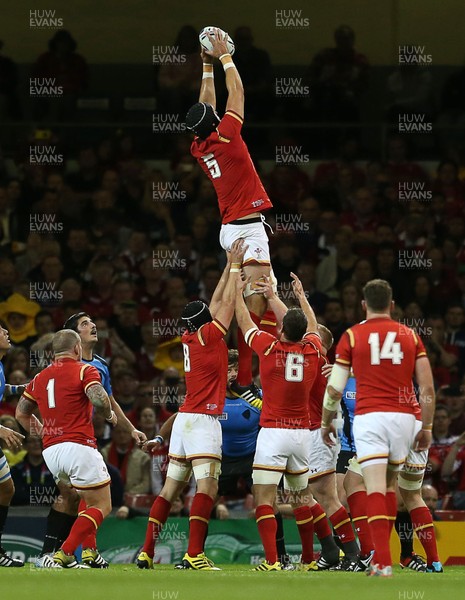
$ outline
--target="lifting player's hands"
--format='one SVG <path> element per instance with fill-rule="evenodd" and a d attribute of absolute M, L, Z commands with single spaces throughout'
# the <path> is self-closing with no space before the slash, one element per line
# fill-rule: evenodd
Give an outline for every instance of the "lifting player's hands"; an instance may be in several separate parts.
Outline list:
<path fill-rule="evenodd" d="M 230 249 L 227 253 L 228 261 L 230 263 L 234 263 L 242 265 L 243 258 L 249 246 L 245 244 L 245 240 L 241 238 L 237 239 L 232 245 Z"/>
<path fill-rule="evenodd" d="M 423 451 L 428 450 L 431 444 L 432 440 L 432 431 L 428 430 L 421 429 L 415 437 L 413 446 L 413 450 L 419 452 Z"/>
<path fill-rule="evenodd" d="M 267 276 L 264 276 L 255 281 L 254 285 L 254 289 L 257 294 L 263 295 L 265 299 L 269 300 L 275 296 L 275 292 L 274 292 L 272 283 L 271 278 Z"/>
<path fill-rule="evenodd" d="M 25 439 L 25 436 L 9 428 L 0 425 L 0 439 L 4 440 L 9 448 L 15 450 L 21 448 L 23 440 Z"/>
<path fill-rule="evenodd" d="M 200 53 L 202 61 L 205 64 L 213 64 L 213 60 L 212 56 L 208 55 L 205 51 L 205 50 L 202 45 L 201 48 L 201 53 Z"/>
<path fill-rule="evenodd" d="M 332 422 L 328 427 L 321 427 L 321 434 L 323 441 L 325 445 L 331 448 L 336 446 L 337 434 L 336 430 Z"/>
<path fill-rule="evenodd" d="M 204 50 L 205 53 L 211 57 L 218 58 L 224 54 L 229 54 L 229 50 L 227 44 L 228 34 L 225 32 L 221 33 L 218 28 L 215 28 L 215 34 L 207 33 L 209 39 L 212 45 L 212 50 Z"/>
<path fill-rule="evenodd" d="M 291 272 L 291 276 L 293 280 L 292 282 L 293 290 L 295 295 L 298 300 L 306 298 L 304 289 L 300 280 L 297 275 Z"/>

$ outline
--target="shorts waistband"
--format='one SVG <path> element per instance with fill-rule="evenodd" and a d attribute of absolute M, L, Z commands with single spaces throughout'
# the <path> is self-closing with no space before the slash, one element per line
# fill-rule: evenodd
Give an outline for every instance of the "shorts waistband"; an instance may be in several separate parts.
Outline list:
<path fill-rule="evenodd" d="M 254 217 L 249 219 L 244 219 L 234 220 L 227 223 L 228 224 L 238 225 L 242 225 L 254 223 L 261 223 L 263 218 L 259 217 Z"/>

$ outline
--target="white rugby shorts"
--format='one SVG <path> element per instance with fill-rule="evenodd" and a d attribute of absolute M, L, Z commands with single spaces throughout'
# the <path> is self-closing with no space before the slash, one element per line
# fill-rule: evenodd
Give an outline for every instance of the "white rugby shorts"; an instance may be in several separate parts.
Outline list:
<path fill-rule="evenodd" d="M 175 418 L 170 440 L 169 453 L 170 458 L 182 460 L 189 460 L 205 458 L 213 458 L 221 461 L 222 451 L 222 429 L 217 417 L 213 415 L 208 415 L 196 413 L 179 412 Z"/>
<path fill-rule="evenodd" d="M 56 481 L 62 481 L 70 485 L 78 490 L 94 489 L 102 487 L 110 483 L 110 477 L 106 466 L 102 456 L 99 451 L 95 448 L 72 442 L 63 442 L 51 446 L 43 450 L 43 456 L 49 470 L 53 475 Z"/>
<path fill-rule="evenodd" d="M 389 412 L 372 412 L 361 415 L 355 415 L 353 425 L 353 433 L 357 454 L 357 460 L 362 469 L 368 465 L 381 464 L 388 464 L 391 470 L 399 470 L 405 461 L 412 445 L 415 434 L 416 420 L 413 414 Z"/>

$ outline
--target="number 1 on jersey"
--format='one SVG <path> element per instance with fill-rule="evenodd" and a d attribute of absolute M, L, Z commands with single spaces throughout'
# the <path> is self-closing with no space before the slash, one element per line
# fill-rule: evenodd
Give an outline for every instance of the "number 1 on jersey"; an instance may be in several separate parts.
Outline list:
<path fill-rule="evenodd" d="M 54 387 L 55 389 L 55 379 L 53 378 L 48 381 L 48 382 L 46 387 L 48 396 L 48 406 L 51 410 L 52 409 L 56 407 L 55 400 Z"/>
<path fill-rule="evenodd" d="M 374 365 L 380 365 L 380 360 L 390 360 L 394 364 L 400 364 L 404 355 L 401 349 L 401 346 L 399 342 L 395 342 L 396 336 L 396 332 L 388 332 L 382 346 L 380 351 L 380 340 L 379 333 L 375 332 L 371 332 L 368 338 L 368 343 L 370 344 L 371 364 Z"/>

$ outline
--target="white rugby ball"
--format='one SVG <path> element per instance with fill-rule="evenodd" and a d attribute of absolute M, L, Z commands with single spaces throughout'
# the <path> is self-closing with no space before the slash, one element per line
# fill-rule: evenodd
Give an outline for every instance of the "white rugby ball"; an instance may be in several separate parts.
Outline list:
<path fill-rule="evenodd" d="M 199 35 L 199 39 L 200 43 L 205 50 L 212 51 L 212 45 L 209 38 L 207 34 L 214 35 L 217 28 L 220 34 L 226 34 L 222 29 L 211 26 L 208 26 L 203 28 Z M 235 46 L 233 41 L 231 37 L 227 33 L 227 47 L 230 54 L 233 55 L 235 50 Z"/>

